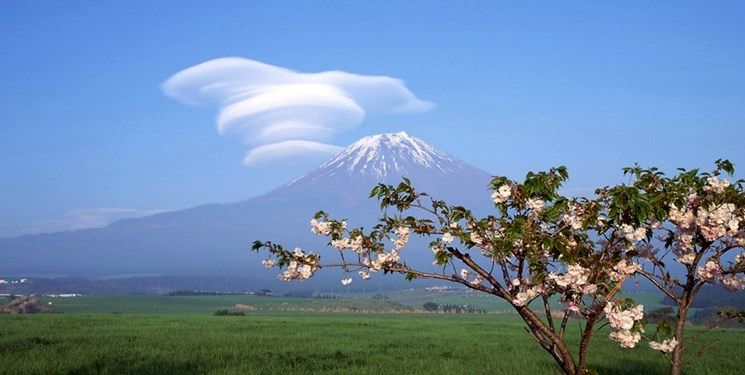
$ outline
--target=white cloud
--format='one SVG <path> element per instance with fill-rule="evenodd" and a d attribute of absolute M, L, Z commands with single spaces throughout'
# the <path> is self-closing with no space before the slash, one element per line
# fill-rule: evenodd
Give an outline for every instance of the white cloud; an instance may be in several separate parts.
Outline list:
<path fill-rule="evenodd" d="M 124 208 L 97 208 L 93 209 L 78 209 L 69 211 L 59 218 L 50 220 L 38 221 L 22 225 L 13 235 L 44 233 L 105 227 L 114 222 L 125 219 L 138 218 L 152 215 L 163 212 L 162 210 L 143 210 Z"/>
<path fill-rule="evenodd" d="M 212 60 L 183 70 L 170 77 L 161 87 L 165 94 L 184 103 L 196 105 L 211 105 L 219 108 L 216 121 L 218 133 L 238 136 L 247 144 L 255 148 L 248 153 L 243 164 L 257 165 L 286 161 L 311 154 L 327 157 L 331 152 L 338 152 L 339 147 L 323 143 L 331 141 L 336 135 L 359 126 L 367 113 L 397 113 L 426 111 L 432 108 L 432 103 L 418 99 L 407 89 L 403 81 L 385 76 L 366 76 L 337 71 L 330 71 L 318 73 L 301 73 L 243 58 L 232 57 Z"/>
<path fill-rule="evenodd" d="M 272 164 L 293 164 L 299 161 L 302 156 L 302 161 L 308 161 L 308 157 L 318 156 L 320 158 L 325 158 L 331 155 L 335 155 L 342 151 L 343 147 L 336 146 L 312 141 L 294 140 L 289 140 L 260 146 L 250 150 L 243 160 L 243 164 L 248 166 Z M 319 162 L 324 160 L 315 160 Z"/>

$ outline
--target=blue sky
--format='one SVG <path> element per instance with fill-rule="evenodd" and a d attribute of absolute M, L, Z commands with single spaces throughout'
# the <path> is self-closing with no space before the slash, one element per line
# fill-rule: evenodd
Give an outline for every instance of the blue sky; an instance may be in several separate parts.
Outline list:
<path fill-rule="evenodd" d="M 404 130 L 490 173 L 518 177 L 527 171 L 567 164 L 573 177 L 569 187 L 578 190 L 619 181 L 619 168 L 638 162 L 666 168 L 708 166 L 722 156 L 745 168 L 745 4 L 736 2 L 534 2 L 526 5 L 519 2 L 288 2 L 20 2 L 0 2 L 0 174 L 0 236 L 83 226 L 137 213 L 184 208 L 210 202 L 231 202 L 255 196 L 303 173 L 310 165 L 270 165 L 247 167 L 241 163 L 249 147 L 234 137 L 219 135 L 215 125 L 216 107 L 185 105 L 164 94 L 160 86 L 171 76 L 188 67 L 219 57 L 238 56 L 306 73 L 338 70 L 363 75 L 381 75 L 403 79 L 415 97 L 435 104 L 431 111 L 392 115 L 367 113 L 361 126 L 338 134 L 327 143 L 342 146 L 368 134 Z"/>

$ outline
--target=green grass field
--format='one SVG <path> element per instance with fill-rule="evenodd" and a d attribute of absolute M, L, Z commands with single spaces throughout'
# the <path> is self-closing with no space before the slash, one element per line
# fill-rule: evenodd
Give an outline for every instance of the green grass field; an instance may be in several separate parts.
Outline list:
<path fill-rule="evenodd" d="M 319 299 L 251 296 L 178 296 L 174 297 L 156 296 L 115 296 L 111 297 L 49 298 L 41 300 L 45 303 L 51 302 L 56 312 L 76 314 L 96 314 L 107 313 L 140 314 L 210 314 L 222 309 L 234 309 L 236 304 L 245 304 L 253 306 L 262 311 L 269 312 L 348 312 L 353 308 L 361 312 L 393 312 L 400 309 L 391 304 L 368 298 Z"/>
<path fill-rule="evenodd" d="M 57 314 L 0 315 L 0 373 L 19 374 L 143 373 L 148 374 L 188 374 L 193 373 L 238 374 L 288 373 L 293 374 L 322 373 L 349 374 L 429 373 L 446 374 L 556 374 L 552 361 L 525 332 L 519 317 L 509 314 L 475 314 L 471 315 L 364 313 L 323 313 L 301 312 L 310 305 L 329 306 L 348 306 L 353 300 L 316 300 L 266 297 L 220 296 L 216 297 L 89 297 L 53 300 Z M 599 332 L 592 350 L 591 366 L 601 374 L 662 374 L 667 371 L 664 359 L 644 346 L 631 350 L 623 350 L 607 339 L 607 332 Z M 745 374 L 745 330 L 718 330 L 705 335 L 705 343 L 716 341 L 712 348 L 686 368 L 688 374 Z M 221 308 L 232 308 L 236 303 L 249 303 L 261 309 L 243 316 L 213 316 L 214 311 Z M 356 303 L 378 305 L 381 311 L 393 312 L 398 310 L 377 301 L 356 297 Z M 575 322 L 569 329 L 569 338 L 579 330 Z M 280 308 L 296 307 L 295 313 L 274 309 Z"/>

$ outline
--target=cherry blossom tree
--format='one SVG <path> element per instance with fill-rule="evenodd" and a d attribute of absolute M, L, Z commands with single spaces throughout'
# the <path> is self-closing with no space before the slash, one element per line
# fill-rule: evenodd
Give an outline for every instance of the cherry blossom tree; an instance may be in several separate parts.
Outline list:
<path fill-rule="evenodd" d="M 675 322 L 662 322 L 650 338 L 649 347 L 661 352 L 670 363 L 672 375 L 681 373 L 684 351 L 706 331 L 700 331 L 689 339 L 684 336 L 688 314 L 698 292 L 707 284 L 719 284 L 730 291 L 737 292 L 745 289 L 745 252 L 745 195 L 743 191 L 743 181 L 733 183 L 721 175 L 735 173 L 732 164 L 725 160 L 718 160 L 714 171 L 710 173 L 681 170 L 674 177 L 667 177 L 656 169 L 626 168 L 624 172 L 632 179 L 631 183 L 597 191 L 600 199 L 609 209 L 610 222 L 630 235 L 639 231 L 648 232 L 648 236 L 626 251 L 646 267 L 636 273 L 648 280 L 678 306 Z M 708 328 L 713 328 L 727 320 L 736 319 L 742 322 L 745 316 L 743 311 L 721 311 Z"/>
<path fill-rule="evenodd" d="M 361 228 L 349 228 L 346 221 L 335 219 L 323 211 L 316 213 L 311 221 L 312 233 L 326 237 L 338 256 L 330 263 L 321 263 L 321 255 L 298 248 L 291 251 L 273 242 L 256 241 L 252 248 L 257 251 L 266 250 L 270 255 L 263 265 L 284 269 L 279 277 L 284 281 L 310 279 L 320 268 L 340 268 L 346 273 L 341 284 L 350 285 L 354 275 L 365 281 L 377 274 L 401 273 L 408 279 L 422 278 L 452 282 L 474 290 L 496 296 L 510 303 L 526 325 L 526 330 L 567 375 L 588 373 L 587 351 L 594 333 L 606 325 L 610 326 L 609 337 L 624 348 L 633 348 L 643 339 L 658 340 L 665 327 L 661 324 L 652 337 L 644 336 L 643 306 L 619 295 L 625 280 L 638 274 L 647 278 L 669 295 L 679 294 L 685 303 L 679 303 L 679 322 L 685 323 L 685 313 L 702 282 L 718 280 L 726 285 L 742 287 L 741 279 L 735 278 L 742 256 L 727 270 L 716 271 L 713 266 L 702 268 L 707 280 L 702 279 L 695 266 L 701 261 L 700 252 L 715 251 L 714 260 L 719 266 L 721 257 L 743 238 L 742 230 L 730 220 L 721 241 L 726 247 L 715 250 L 710 245 L 696 253 L 687 271 L 694 270 L 691 290 L 676 288 L 663 262 L 665 252 L 655 251 L 655 232 L 663 232 L 680 237 L 679 231 L 669 228 L 676 223 L 678 210 L 688 210 L 678 197 L 683 191 L 670 189 L 682 176 L 667 180 L 654 169 L 629 168 L 624 171 L 636 177 L 634 184 L 598 189 L 594 198 L 568 198 L 558 192 L 568 177 L 567 168 L 561 167 L 544 172 L 528 173 L 522 183 L 503 177 L 495 177 L 490 184 L 495 210 L 491 215 L 480 217 L 464 207 L 451 205 L 414 189 L 406 178 L 397 186 L 380 184 L 370 193 L 380 201 L 383 216 L 369 232 Z M 426 238 L 434 261 L 432 270 L 410 267 L 405 261 L 406 253 L 420 249 L 406 249 L 412 236 Z M 679 371 L 683 328 L 677 329 L 671 339 L 650 342 L 650 348 L 666 353 L 673 371 Z M 727 185 L 720 193 L 739 197 L 726 209 L 735 217 L 742 218 L 743 206 L 741 183 Z M 565 337 L 570 316 L 579 320 L 581 340 L 575 353 L 566 342 Z M 659 248 L 668 249 L 678 242 L 666 238 Z M 692 173 L 698 184 L 703 175 Z M 721 221 L 708 215 L 705 220 Z M 559 319 L 551 313 L 561 311 Z M 708 185 L 696 187 L 706 191 Z M 732 167 L 721 162 L 721 167 Z"/>

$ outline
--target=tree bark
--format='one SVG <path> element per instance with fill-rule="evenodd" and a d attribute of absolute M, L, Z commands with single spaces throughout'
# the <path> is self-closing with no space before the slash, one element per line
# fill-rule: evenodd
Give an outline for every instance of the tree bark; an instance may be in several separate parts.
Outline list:
<path fill-rule="evenodd" d="M 562 340 L 552 331 L 546 325 L 531 309 L 526 306 L 520 306 L 515 309 L 534 334 L 535 338 L 540 342 L 542 347 L 552 356 L 565 374 L 572 375 L 579 375 L 572 353 Z"/>
<path fill-rule="evenodd" d="M 682 305 L 678 310 L 677 323 L 676 321 L 675 340 L 679 343 L 674 348 L 671 357 L 670 375 L 680 375 L 682 368 L 682 358 L 684 334 L 686 321 L 686 317 L 688 308 Z"/>
<path fill-rule="evenodd" d="M 593 329 L 597 318 L 597 316 L 590 316 L 587 318 L 587 322 L 581 338 L 578 357 L 579 355 L 579 374 L 583 374 L 587 372 L 587 351 L 591 337 L 593 333 Z"/>

